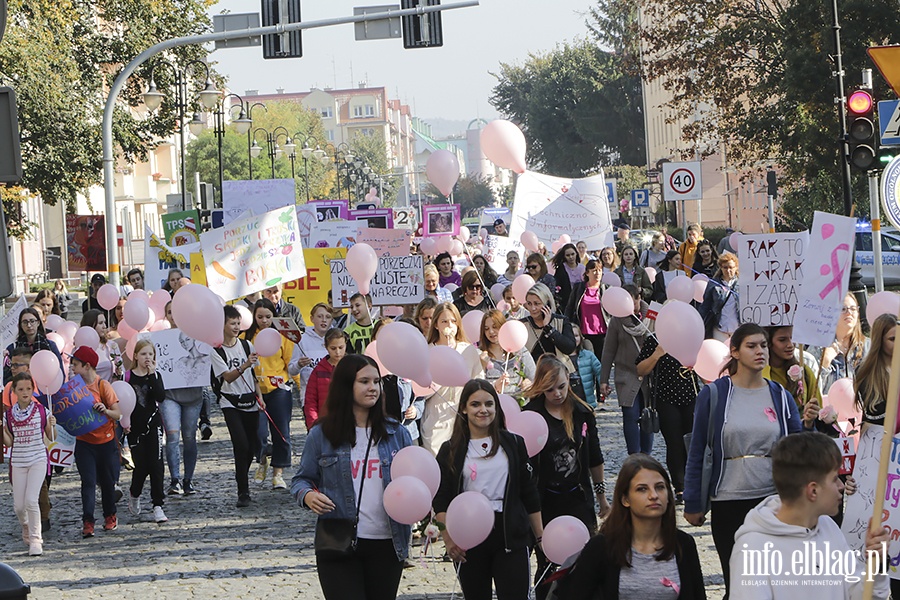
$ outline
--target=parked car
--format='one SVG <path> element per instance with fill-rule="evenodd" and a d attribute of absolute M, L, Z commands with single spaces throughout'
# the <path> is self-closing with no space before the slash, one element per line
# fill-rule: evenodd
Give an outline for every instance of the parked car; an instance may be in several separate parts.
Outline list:
<path fill-rule="evenodd" d="M 891 226 L 881 230 L 881 257 L 884 286 L 893 286 L 900 285 L 900 232 Z M 859 265 L 863 284 L 867 286 L 874 286 L 875 275 L 874 267 L 873 237 L 869 224 L 860 224 L 857 229 L 856 236 L 856 259 Z"/>

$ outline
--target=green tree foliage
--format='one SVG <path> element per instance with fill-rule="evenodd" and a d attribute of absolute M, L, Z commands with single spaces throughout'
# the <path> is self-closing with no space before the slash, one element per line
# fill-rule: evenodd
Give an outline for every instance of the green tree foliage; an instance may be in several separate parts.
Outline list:
<path fill-rule="evenodd" d="M 383 188 L 382 206 L 393 206 L 396 200 L 397 192 L 396 178 L 384 178 L 383 186 L 379 187 L 372 182 L 377 176 L 391 173 L 387 155 L 387 147 L 383 137 L 374 135 L 368 136 L 356 133 L 348 144 L 356 160 L 362 160 L 370 169 L 370 181 L 360 183 L 357 187 L 356 183 L 350 183 L 346 176 L 342 180 L 342 186 L 349 184 L 353 190 L 353 198 L 355 202 L 358 187 L 360 201 L 363 200 L 370 187 L 376 187 L 380 196 Z"/>
<path fill-rule="evenodd" d="M 636 74 L 628 72 L 624 54 L 602 50 L 592 41 L 580 40 L 569 44 L 564 44 L 543 55 L 531 54 L 523 64 L 501 64 L 491 102 L 503 115 L 521 126 L 528 142 L 528 162 L 534 168 L 558 176 L 579 177 L 595 171 L 602 163 L 644 164 L 645 158 L 643 120 L 640 80 Z"/>
<path fill-rule="evenodd" d="M 660 80 L 674 97 L 665 109 L 672 117 L 686 120 L 681 134 L 691 153 L 696 149 L 706 155 L 724 148 L 730 165 L 751 171 L 776 162 L 781 168 L 781 182 L 787 201 L 781 206 L 785 221 L 795 227 L 811 223 L 813 208 L 843 213 L 840 189 L 839 124 L 834 95 L 830 2 L 733 0 L 698 2 L 691 0 L 655 0 L 644 5 L 640 38 L 645 48 L 645 76 Z M 873 67 L 864 51 L 869 46 L 896 42 L 896 25 L 900 20 L 900 5 L 894 0 L 840 3 L 843 61 L 848 87 L 860 81 L 860 69 Z M 868 204 L 860 176 L 856 178 L 854 198 L 862 207 Z M 889 98 L 886 84 L 876 75 L 876 97 Z M 619 11 L 632 4 L 622 0 L 604 0 Z"/>
<path fill-rule="evenodd" d="M 483 208 L 494 206 L 495 198 L 488 179 L 477 175 L 460 177 L 453 189 L 453 203 L 460 205 L 462 218 L 478 216 Z M 428 195 L 438 198 L 437 203 L 443 202 L 445 198 L 433 184 L 429 184 L 427 191 Z"/>

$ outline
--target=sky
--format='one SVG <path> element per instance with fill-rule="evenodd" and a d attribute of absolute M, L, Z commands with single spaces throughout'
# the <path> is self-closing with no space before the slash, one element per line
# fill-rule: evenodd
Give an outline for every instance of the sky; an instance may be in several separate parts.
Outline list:
<path fill-rule="evenodd" d="M 303 32 L 303 57 L 298 59 L 263 60 L 261 47 L 216 50 L 211 56 L 217 71 L 227 76 L 230 90 L 242 96 L 247 89 L 272 94 L 280 87 L 289 92 L 305 91 L 313 87 L 347 88 L 365 81 L 369 86 L 387 87 L 389 96 L 410 105 L 414 116 L 466 120 L 482 117 L 489 120 L 499 116 L 487 100 L 496 81 L 490 72 L 498 72 L 500 63 L 523 63 L 530 53 L 541 53 L 552 49 L 559 43 L 586 36 L 585 16 L 592 3 L 588 0 L 481 0 L 480 6 L 443 11 L 443 47 L 404 50 L 402 39 L 355 41 L 353 24 L 338 25 Z M 305 0 L 302 5 L 303 20 L 308 21 L 353 15 L 353 6 L 373 6 L 379 3 L 343 0 Z M 210 9 L 209 14 L 260 12 L 260 2 L 248 0 L 222 0 Z M 444 0 L 442 4 L 451 4 L 456 0 Z"/>

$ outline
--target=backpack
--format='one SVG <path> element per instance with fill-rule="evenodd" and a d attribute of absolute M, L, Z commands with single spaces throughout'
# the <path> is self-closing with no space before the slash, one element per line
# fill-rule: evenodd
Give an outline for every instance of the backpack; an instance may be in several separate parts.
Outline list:
<path fill-rule="evenodd" d="M 216 377 L 211 367 L 210 375 L 211 377 L 211 386 L 217 401 L 223 397 L 238 409 L 245 410 L 253 407 L 256 403 L 256 397 L 254 393 L 239 396 L 232 394 L 222 392 L 222 387 L 223 381 L 221 377 Z M 245 356 L 249 358 L 250 352 L 249 342 L 244 339 L 238 339 L 244 351 Z M 227 357 L 224 349 L 221 346 L 214 349 L 227 366 Z M 255 381 L 255 370 L 251 366 L 251 381 Z"/>

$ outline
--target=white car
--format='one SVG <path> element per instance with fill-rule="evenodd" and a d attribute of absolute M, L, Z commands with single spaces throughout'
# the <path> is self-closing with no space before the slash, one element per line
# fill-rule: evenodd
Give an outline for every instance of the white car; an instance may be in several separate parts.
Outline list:
<path fill-rule="evenodd" d="M 893 286 L 900 285 L 900 233 L 893 226 L 881 230 L 881 257 L 884 286 Z M 859 265 L 863 284 L 867 286 L 874 286 L 874 280 L 875 276 L 874 267 L 873 239 L 871 229 L 859 227 L 856 233 L 856 259 Z"/>

